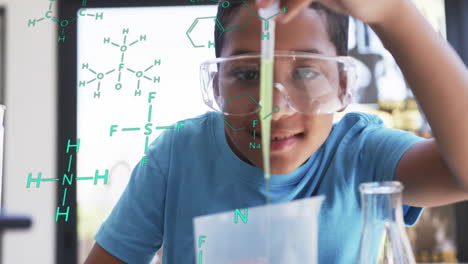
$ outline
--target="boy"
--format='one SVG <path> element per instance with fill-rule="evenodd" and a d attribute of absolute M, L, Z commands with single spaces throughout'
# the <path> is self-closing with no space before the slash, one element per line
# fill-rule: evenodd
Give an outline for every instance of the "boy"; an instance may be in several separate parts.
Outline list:
<path fill-rule="evenodd" d="M 409 133 L 385 128 L 376 116 L 357 113 L 348 114 L 338 124 L 332 125 L 333 113 L 315 114 L 302 113 L 310 109 L 298 97 L 285 100 L 285 84 L 277 80 L 285 71 L 275 72 L 274 105 L 280 106 L 280 111 L 272 114 L 271 198 L 274 203 L 322 194 L 326 196 L 319 218 L 319 263 L 354 263 L 357 256 L 361 225 L 358 186 L 361 182 L 392 180 L 401 181 L 405 187 L 403 197 L 406 225 L 414 224 L 423 207 L 447 204 L 468 199 L 468 165 L 463 158 L 468 156 L 468 144 L 464 137 L 468 132 L 468 117 L 462 114 L 468 104 L 468 71 L 450 47 L 431 29 L 409 0 L 363 0 L 307 1 L 289 0 L 280 3 L 288 8 L 288 12 L 278 19 L 275 49 L 279 51 L 303 52 L 333 56 L 346 54 L 346 19 L 330 10 L 358 18 L 371 26 L 396 59 L 431 125 L 435 139 L 424 140 Z M 253 115 L 225 116 L 225 120 L 218 114 L 209 113 L 186 121 L 184 131 L 163 133 L 151 146 L 149 162 L 143 167 L 137 166 L 124 193 L 110 216 L 98 232 L 95 245 L 86 263 L 147 263 L 164 241 L 163 263 L 195 263 L 192 218 L 196 216 L 265 204 L 265 186 L 262 172 L 261 151 L 248 148 L 248 142 L 252 140 L 252 121 L 260 117 Z M 252 20 L 245 30 L 224 32 L 217 44 L 217 57 L 232 57 L 239 54 L 260 53 L 260 20 Z M 242 26 L 250 15 L 248 9 L 233 6 L 229 9 L 219 10 L 218 15 L 224 26 Z M 258 78 L 256 70 L 233 72 L 237 79 L 254 80 Z M 327 80 L 341 88 L 345 87 L 347 80 L 338 75 Z M 214 96 L 222 97 L 221 81 L 215 79 Z M 256 4 L 260 7 L 267 7 L 274 0 L 263 0 Z M 230 127 L 238 128 L 248 125 L 247 129 L 235 131 Z M 314 78 L 310 70 L 304 78 Z M 255 13 L 254 3 L 248 2 Z M 295 73 L 303 77 L 301 69 Z M 307 8 L 313 2 L 312 8 Z"/>

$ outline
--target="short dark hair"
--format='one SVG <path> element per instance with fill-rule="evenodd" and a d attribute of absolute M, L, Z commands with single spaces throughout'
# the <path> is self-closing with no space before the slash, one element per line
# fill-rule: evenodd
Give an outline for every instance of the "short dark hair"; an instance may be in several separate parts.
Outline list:
<path fill-rule="evenodd" d="M 338 56 L 346 56 L 348 52 L 348 34 L 349 16 L 336 13 L 328 8 L 318 3 L 314 2 L 309 7 L 316 10 L 325 17 L 327 25 L 327 30 L 331 41 L 335 46 Z M 220 25 L 226 27 L 237 9 L 242 6 L 242 2 L 235 2 L 231 1 L 229 7 L 225 8 L 222 5 L 223 1 L 220 1 L 218 5 L 217 18 Z M 224 44 L 224 38 L 223 33 L 219 26 L 215 25 L 214 37 L 215 43 L 215 49 L 216 57 L 220 57 L 222 47 Z M 248 1 L 250 0 L 243 0 Z"/>

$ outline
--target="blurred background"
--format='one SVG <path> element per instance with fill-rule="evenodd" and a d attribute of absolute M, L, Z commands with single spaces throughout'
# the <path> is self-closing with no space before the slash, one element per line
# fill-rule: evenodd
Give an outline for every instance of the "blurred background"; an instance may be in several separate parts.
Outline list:
<path fill-rule="evenodd" d="M 214 57 L 213 34 L 216 0 L 156 0 L 152 1 L 142 0 L 0 0 L 0 103 L 6 105 L 3 177 L 0 177 L 0 202 L 3 218 L 0 222 L 0 263 L 82 263 L 94 243 L 93 237 L 100 225 L 107 217 L 126 186 L 133 168 L 145 154 L 146 142 L 154 140 L 159 134 L 181 119 L 193 117 L 208 111 L 201 98 L 198 69 L 200 62 Z M 406 130 L 427 138 L 432 137 L 431 131 L 397 65 L 370 28 L 359 21 L 352 20 L 350 24 L 349 54 L 359 60 L 359 83 L 354 102 L 346 111 L 361 111 L 379 115 L 388 127 Z M 440 262 L 455 263 L 468 262 L 468 203 L 460 203 L 455 205 L 426 209 L 417 225 L 407 230 L 418 262 Z M 413 0 L 418 7 L 442 38 L 447 39 L 467 64 L 468 60 L 468 0 Z M 148 135 L 144 135 L 144 127 L 148 122 L 160 128 Z M 39 177 L 61 180 L 36 182 L 27 187 L 28 177 L 35 179 Z M 73 150 L 67 153 L 67 143 L 77 144 L 79 138 L 79 151 Z M 96 174 L 103 175 L 108 172 L 107 184 L 101 179 L 94 181 Z M 68 186 L 61 181 L 65 173 L 74 183 Z M 148 94 L 155 91 L 153 102 L 148 103 Z M 68 218 L 63 214 L 56 218 L 57 212 L 64 213 L 68 207 Z M 111 134 L 111 126 L 117 126 L 117 131 Z M 347 112 L 336 115 L 336 122 Z"/>

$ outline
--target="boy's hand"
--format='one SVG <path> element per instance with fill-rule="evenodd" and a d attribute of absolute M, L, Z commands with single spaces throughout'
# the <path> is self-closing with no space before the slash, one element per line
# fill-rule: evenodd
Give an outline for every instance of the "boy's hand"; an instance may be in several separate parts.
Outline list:
<path fill-rule="evenodd" d="M 313 2 L 317 2 L 337 12 L 350 15 L 368 24 L 378 24 L 384 21 L 388 16 L 398 15 L 399 5 L 406 0 L 281 0 L 281 7 L 287 7 L 287 12 L 278 17 L 277 21 L 284 23 L 286 23 L 296 16 L 301 10 L 308 7 Z M 256 0 L 258 8 L 264 8 L 269 7 L 272 3 L 280 0 Z"/>

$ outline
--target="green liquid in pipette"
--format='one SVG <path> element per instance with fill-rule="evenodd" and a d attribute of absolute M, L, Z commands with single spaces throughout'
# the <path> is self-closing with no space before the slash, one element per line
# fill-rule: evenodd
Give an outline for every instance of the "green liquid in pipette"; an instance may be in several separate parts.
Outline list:
<path fill-rule="evenodd" d="M 270 155 L 271 123 L 271 115 L 267 117 L 272 111 L 273 73 L 273 60 L 262 60 L 261 64 L 260 81 L 260 99 L 262 107 L 260 111 L 261 125 L 261 146 L 263 157 L 263 166 L 266 189 L 266 204 L 269 205 L 270 201 L 270 178 L 271 174 L 270 169 Z M 268 210 L 266 223 L 265 224 L 267 234 L 266 239 L 266 256 L 269 260 L 271 256 L 271 212 Z"/>
<path fill-rule="evenodd" d="M 261 62 L 260 83 L 260 99 L 262 106 L 260 113 L 261 121 L 261 146 L 263 157 L 263 163 L 264 175 L 266 186 L 266 199 L 267 205 L 270 201 L 270 178 L 271 174 L 270 169 L 270 158 L 271 120 L 271 116 L 264 119 L 267 115 L 271 113 L 272 109 L 273 77 L 273 60 L 270 60 Z"/>

